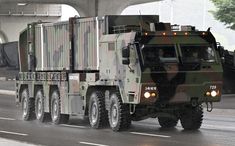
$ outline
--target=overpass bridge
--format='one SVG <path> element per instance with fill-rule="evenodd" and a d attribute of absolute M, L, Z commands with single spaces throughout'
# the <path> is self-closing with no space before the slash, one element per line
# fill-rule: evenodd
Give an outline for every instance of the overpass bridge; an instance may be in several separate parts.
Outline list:
<path fill-rule="evenodd" d="M 4 3 L 28 3 L 47 4 L 65 4 L 69 5 L 73 7 L 79 12 L 80 16 L 101 16 L 107 14 L 120 14 L 125 8 L 129 6 L 138 4 L 152 2 L 157 1 L 159 0 L 0 0 L 0 5 Z"/>
<path fill-rule="evenodd" d="M 112 14 L 120 14 L 127 7 L 133 5 L 144 3 L 153 2 L 159 0 L 0 0 L 0 44 L 7 42 L 17 41 L 19 33 L 24 29 L 27 23 L 34 22 L 38 21 L 38 20 L 50 22 L 59 21 L 62 14 L 60 4 L 65 4 L 75 8 L 81 17 L 94 16 L 102 16 L 107 14 L 111 15 Z"/>

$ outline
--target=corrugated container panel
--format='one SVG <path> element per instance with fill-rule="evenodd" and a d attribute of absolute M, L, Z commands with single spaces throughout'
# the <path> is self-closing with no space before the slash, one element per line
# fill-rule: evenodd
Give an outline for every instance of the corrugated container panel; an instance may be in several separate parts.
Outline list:
<path fill-rule="evenodd" d="M 37 68 L 37 70 L 69 70 L 69 52 L 70 48 L 69 31 L 69 26 L 68 22 L 61 22 L 59 23 L 53 23 L 55 24 L 49 23 L 43 24 L 43 54 L 44 64 Z"/>
<path fill-rule="evenodd" d="M 35 25 L 35 48 L 36 64 L 36 70 L 38 70 L 42 69 L 42 44 L 41 46 L 42 41 L 41 38 L 42 40 L 42 35 L 41 33 L 42 27 L 41 25 L 37 25 L 36 27 Z"/>
<path fill-rule="evenodd" d="M 74 69 L 77 70 L 97 70 L 98 68 L 98 49 L 99 45 L 98 43 L 99 37 L 101 37 L 103 30 L 98 28 L 104 28 L 100 26 L 103 25 L 103 20 L 96 17 L 92 18 L 87 18 L 77 19 L 74 25 L 74 43 L 75 41 L 74 50 L 75 54 L 74 63 Z"/>

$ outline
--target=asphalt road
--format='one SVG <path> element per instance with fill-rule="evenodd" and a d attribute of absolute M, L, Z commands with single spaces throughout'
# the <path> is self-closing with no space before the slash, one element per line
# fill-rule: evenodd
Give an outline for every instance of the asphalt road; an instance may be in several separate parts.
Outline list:
<path fill-rule="evenodd" d="M 201 129 L 194 132 L 187 132 L 182 129 L 180 124 L 174 129 L 167 130 L 161 129 L 156 119 L 150 119 L 139 122 L 133 122 L 130 130 L 123 132 L 114 132 L 107 127 L 107 128 L 97 130 L 91 128 L 86 121 L 79 120 L 75 117 L 71 117 L 69 125 L 54 125 L 50 123 L 41 123 L 37 121 L 25 122 L 27 121 L 22 121 L 20 107 L 15 106 L 14 96 L 4 95 L 0 95 L 0 145 L 20 145 L 24 146 L 33 145 L 60 146 L 81 146 L 85 145 L 108 146 L 235 146 L 235 103 L 235 96 L 228 96 L 224 97 L 220 104 L 216 104 L 213 112 L 209 113 L 205 111 L 204 118 L 204 122 Z M 0 85 L 0 90 L 2 86 L 5 89 L 12 90 L 12 87 L 8 88 L 6 87 L 11 85 L 14 82 L 3 85 Z"/>

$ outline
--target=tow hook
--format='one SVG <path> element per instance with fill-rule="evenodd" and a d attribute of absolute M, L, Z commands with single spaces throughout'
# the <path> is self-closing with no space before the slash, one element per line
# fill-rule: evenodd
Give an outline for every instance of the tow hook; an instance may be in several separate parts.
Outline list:
<path fill-rule="evenodd" d="M 213 103 L 211 102 L 206 102 L 207 110 L 208 112 L 212 112 L 213 108 Z"/>

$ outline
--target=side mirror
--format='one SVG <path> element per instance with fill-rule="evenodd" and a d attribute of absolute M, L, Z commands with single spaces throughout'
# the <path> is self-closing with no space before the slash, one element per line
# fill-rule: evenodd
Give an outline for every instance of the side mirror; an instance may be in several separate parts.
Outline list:
<path fill-rule="evenodd" d="M 129 65 L 130 64 L 130 60 L 128 59 L 123 59 L 122 62 L 123 65 Z"/>
<path fill-rule="evenodd" d="M 122 50 L 122 57 L 125 58 L 129 58 L 130 56 L 130 49 L 128 45 L 126 48 L 125 46 Z"/>
<path fill-rule="evenodd" d="M 224 47 L 222 46 L 218 46 L 217 50 L 218 50 L 220 57 L 223 57 L 224 55 Z"/>
<path fill-rule="evenodd" d="M 221 57 L 221 62 L 224 63 L 225 63 L 225 57 Z"/>

